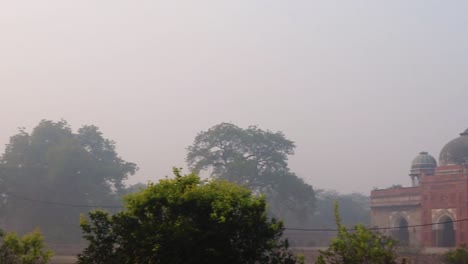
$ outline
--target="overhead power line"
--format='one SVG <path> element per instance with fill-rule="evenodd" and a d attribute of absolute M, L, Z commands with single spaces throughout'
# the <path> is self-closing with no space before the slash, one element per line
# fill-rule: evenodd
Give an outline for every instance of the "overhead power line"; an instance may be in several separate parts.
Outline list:
<path fill-rule="evenodd" d="M 68 207 L 83 208 L 104 208 L 123 209 L 123 206 L 109 205 L 86 205 L 82 204 L 66 203 L 50 201 L 30 198 L 19 195 L 9 192 L 5 192 L 4 195 L 6 194 L 7 198 L 10 197 L 16 199 L 37 203 L 52 205 Z M 460 219 L 451 221 L 447 221 L 436 223 L 432 223 L 413 225 L 409 225 L 393 227 L 371 227 L 368 229 L 375 230 L 388 230 L 397 229 L 412 228 L 430 226 L 444 224 L 460 222 L 468 221 L 468 217 L 463 219 Z M 286 227 L 285 230 L 295 231 L 316 232 L 336 232 L 340 230 L 331 228 L 290 228 Z M 356 231 L 356 228 L 347 228 L 347 230 L 352 231 Z"/>
<path fill-rule="evenodd" d="M 8 192 L 6 192 L 7 197 L 11 197 L 17 199 L 37 203 L 53 205 L 69 207 L 82 208 L 124 208 L 123 206 L 107 205 L 89 205 L 79 204 L 67 203 L 48 201 L 44 200 L 34 199 L 18 195 Z"/>
<path fill-rule="evenodd" d="M 368 229 L 375 230 L 385 230 L 400 229 L 411 228 L 429 226 L 439 225 L 444 224 L 460 222 L 468 221 L 468 218 L 463 218 L 465 219 L 460 219 L 451 221 L 447 221 L 436 223 L 432 223 L 413 225 L 409 225 L 393 227 L 371 227 Z M 324 228 L 320 229 L 320 228 L 316 229 L 298 228 L 285 228 L 286 230 L 299 231 L 320 232 L 327 231 L 331 232 L 335 232 L 340 231 L 337 229 L 330 229 Z M 355 231 L 358 229 L 356 228 L 347 228 L 347 230 L 351 231 Z"/>

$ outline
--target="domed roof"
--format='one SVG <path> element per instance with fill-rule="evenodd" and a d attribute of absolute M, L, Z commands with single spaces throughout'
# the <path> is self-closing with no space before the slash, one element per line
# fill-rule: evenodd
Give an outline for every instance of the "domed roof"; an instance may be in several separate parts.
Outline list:
<path fill-rule="evenodd" d="M 439 158 L 440 165 L 461 164 L 468 162 L 468 128 L 462 134 L 461 132 L 460 137 L 454 139 L 445 145 L 441 151 Z"/>
<path fill-rule="evenodd" d="M 419 155 L 414 158 L 412 163 L 411 166 L 411 173 L 412 175 L 419 174 L 423 173 L 429 175 L 433 175 L 434 173 L 435 168 L 437 167 L 437 163 L 434 157 L 433 157 L 426 152 L 420 152 Z"/>

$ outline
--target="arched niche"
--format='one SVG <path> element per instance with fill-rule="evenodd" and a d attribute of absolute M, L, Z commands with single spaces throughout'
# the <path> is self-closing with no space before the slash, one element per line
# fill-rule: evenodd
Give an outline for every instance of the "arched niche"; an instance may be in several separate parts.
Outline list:
<path fill-rule="evenodd" d="M 456 243 L 456 226 L 453 221 L 454 221 L 453 216 L 447 214 L 439 216 L 436 222 L 437 224 L 433 225 L 434 242 L 434 246 L 439 247 L 455 247 Z"/>
<path fill-rule="evenodd" d="M 400 242 L 401 245 L 409 245 L 410 243 L 409 224 L 407 218 L 402 214 L 396 215 L 398 216 L 393 217 L 392 225 L 393 229 L 392 233 L 392 237 Z"/>

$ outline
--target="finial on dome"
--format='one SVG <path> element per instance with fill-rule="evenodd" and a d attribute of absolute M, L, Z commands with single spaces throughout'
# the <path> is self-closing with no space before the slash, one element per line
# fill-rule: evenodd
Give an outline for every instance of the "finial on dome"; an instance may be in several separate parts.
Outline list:
<path fill-rule="evenodd" d="M 437 163 L 435 159 L 425 151 L 421 151 L 418 156 L 413 159 L 411 166 L 411 170 L 410 175 L 418 175 L 422 173 L 423 173 L 427 175 L 433 175 L 434 173 L 435 168 L 437 167 Z"/>

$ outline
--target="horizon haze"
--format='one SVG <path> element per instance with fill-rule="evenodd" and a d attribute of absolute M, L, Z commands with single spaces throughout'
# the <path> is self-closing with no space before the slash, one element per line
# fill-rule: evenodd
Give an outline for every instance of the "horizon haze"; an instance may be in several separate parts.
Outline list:
<path fill-rule="evenodd" d="M 75 129 L 87 124 L 99 126 L 105 137 L 116 141 L 118 154 L 124 159 L 137 164 L 140 170 L 130 183 L 154 181 L 170 174 L 173 166 L 185 168 L 186 147 L 192 144 L 196 134 L 222 122 L 230 122 L 244 128 L 252 124 L 273 131 L 281 131 L 298 146 L 289 163 L 291 170 L 317 189 L 330 189 L 345 193 L 358 192 L 368 195 L 374 187 L 383 188 L 396 184 L 410 185 L 409 171 L 412 159 L 422 151 L 427 151 L 438 160 L 439 152 L 446 143 L 468 128 L 468 27 L 468 2 L 416 1 L 260 1 L 73 1 L 52 0 L 48 1 L 26 1 L 5 3 L 0 11 L 0 28 L 3 36 L 0 45 L 0 87 L 3 101 L 0 105 L 0 145 L 4 146 L 20 126 L 29 131 L 42 119 L 65 120 Z"/>

